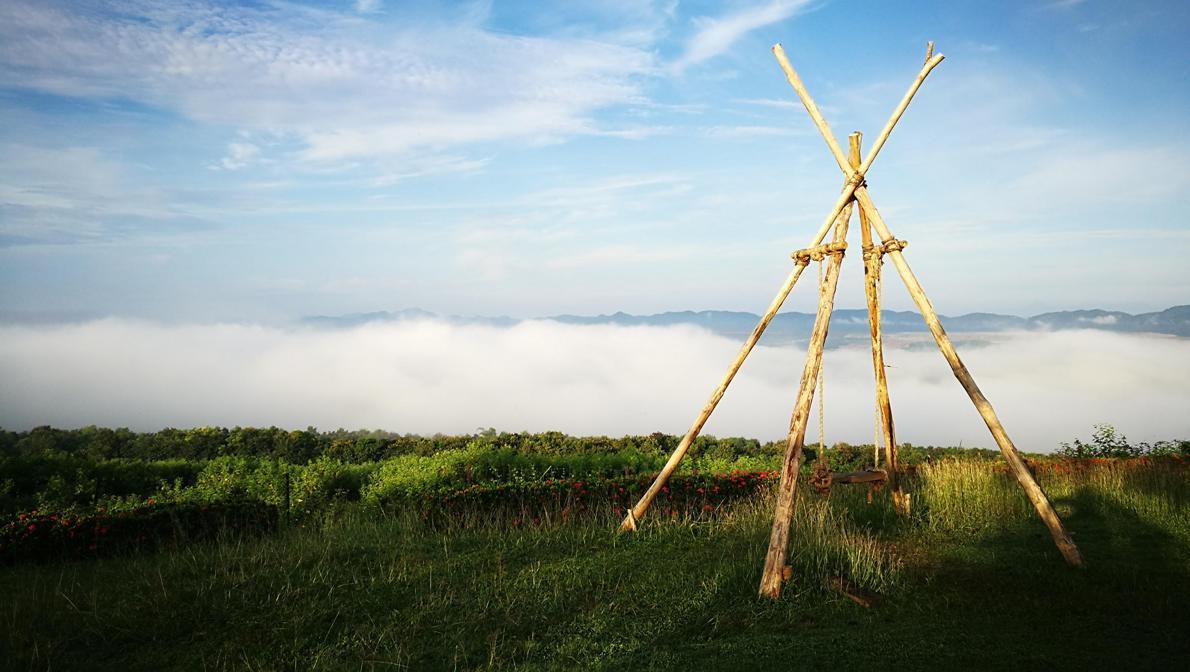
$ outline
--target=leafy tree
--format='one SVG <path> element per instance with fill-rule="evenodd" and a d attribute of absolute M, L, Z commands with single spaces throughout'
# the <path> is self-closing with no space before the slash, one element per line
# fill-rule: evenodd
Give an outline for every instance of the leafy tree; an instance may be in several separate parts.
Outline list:
<path fill-rule="evenodd" d="M 1141 446 L 1130 445 L 1125 436 L 1121 434 L 1110 424 L 1096 424 L 1094 428 L 1090 442 L 1085 443 L 1076 438 L 1072 444 L 1063 442 L 1058 454 L 1066 457 L 1077 458 L 1124 458 L 1141 456 L 1144 452 Z"/>

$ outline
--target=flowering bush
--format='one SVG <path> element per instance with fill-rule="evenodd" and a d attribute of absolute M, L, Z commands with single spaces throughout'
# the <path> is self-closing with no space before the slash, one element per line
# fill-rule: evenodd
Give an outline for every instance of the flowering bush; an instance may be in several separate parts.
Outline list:
<path fill-rule="evenodd" d="M 278 521 L 277 507 L 258 502 L 182 503 L 159 504 L 153 498 L 137 504 L 85 513 L 57 513 L 35 510 L 19 514 L 0 527 L 0 565 L 20 561 L 49 561 L 119 553 L 181 541 L 213 537 L 223 530 L 254 533 L 275 529 Z"/>
<path fill-rule="evenodd" d="M 406 494 L 376 502 L 387 507 L 412 507 L 426 520 L 454 519 L 477 513 L 511 519 L 513 524 L 538 524 L 547 520 L 563 522 L 579 514 L 606 513 L 621 517 L 651 485 L 652 477 L 635 475 L 578 479 L 550 479 L 516 482 L 491 481 L 459 487 L 444 487 Z M 655 515 L 668 517 L 685 516 L 706 516 L 728 501 L 752 495 L 780 476 L 776 471 L 737 471 L 724 474 L 676 474 L 662 487 L 650 510 Z"/>

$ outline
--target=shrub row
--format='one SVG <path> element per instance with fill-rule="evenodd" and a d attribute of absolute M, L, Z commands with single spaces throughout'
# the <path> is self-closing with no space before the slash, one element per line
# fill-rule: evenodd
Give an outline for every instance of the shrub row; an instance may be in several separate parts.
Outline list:
<path fill-rule="evenodd" d="M 84 514 L 54 513 L 36 510 L 18 515 L 0 527 L 0 564 L 28 561 L 54 561 L 130 552 L 179 542 L 211 538 L 224 532 L 261 533 L 276 529 L 279 513 L 277 508 L 257 501 L 227 501 L 211 503 L 159 503 L 149 500 L 135 506 L 114 510 L 99 510 Z"/>
<path fill-rule="evenodd" d="M 646 454 L 669 454 L 678 443 L 679 437 L 658 433 L 645 436 L 605 437 L 576 437 L 557 432 L 527 433 L 497 433 L 493 430 L 462 436 L 421 436 L 369 430 L 320 432 L 316 429 L 288 430 L 277 428 L 232 428 L 204 427 L 188 429 L 167 428 L 156 432 L 134 432 L 125 428 L 111 429 L 92 426 L 70 430 L 41 426 L 26 432 L 0 431 L 0 456 L 40 456 L 64 454 L 85 457 L 93 460 L 132 459 L 146 461 L 180 459 L 207 460 L 225 456 L 236 456 L 279 459 L 296 464 L 304 464 L 320 457 L 353 463 L 375 462 L 402 455 L 431 455 L 444 451 L 461 449 L 475 442 L 480 442 L 492 449 L 532 454 L 563 455 L 619 452 L 632 449 Z M 711 455 L 730 458 L 779 452 L 782 447 L 777 443 L 762 444 L 753 439 L 701 436 L 691 448 L 691 455 Z"/>
<path fill-rule="evenodd" d="M 177 460 L 146 462 L 129 459 L 95 460 L 76 454 L 52 453 L 44 455 L 0 457 L 0 515 L 33 509 L 62 511 L 93 509 L 115 498 L 199 499 L 206 501 L 253 499 L 294 511 L 312 511 L 336 499 L 374 501 L 438 490 L 454 490 L 477 483 L 520 484 L 562 479 L 629 478 L 658 473 L 669 454 L 635 446 L 613 450 L 613 443 L 596 450 L 567 453 L 526 451 L 525 444 L 501 439 L 510 435 L 495 435 L 426 455 L 411 453 L 375 462 L 357 463 L 323 456 L 300 465 L 272 457 L 223 456 L 205 460 Z M 681 473 L 727 473 L 733 471 L 762 471 L 778 468 L 780 457 L 777 453 L 742 454 L 724 448 L 687 456 L 680 467 Z M 835 471 L 848 471 L 872 464 L 872 448 L 838 443 L 827 452 L 828 462 Z M 903 447 L 903 465 L 953 455 L 986 457 L 991 451 L 919 449 Z M 815 449 L 807 448 L 807 464 L 814 459 Z"/>
<path fill-rule="evenodd" d="M 413 508 L 425 520 L 456 519 L 480 514 L 518 524 L 540 524 L 547 521 L 565 522 L 571 516 L 600 512 L 622 517 L 652 483 L 651 478 L 621 476 L 590 479 L 548 479 L 537 482 L 505 483 L 495 482 L 477 483 L 460 488 L 424 492 L 420 494 L 397 494 L 373 501 L 384 508 Z M 665 516 L 707 516 L 725 502 L 753 495 L 780 476 L 776 471 L 736 471 L 725 474 L 681 474 L 673 476 L 658 494 L 651 508 L 652 515 Z"/>

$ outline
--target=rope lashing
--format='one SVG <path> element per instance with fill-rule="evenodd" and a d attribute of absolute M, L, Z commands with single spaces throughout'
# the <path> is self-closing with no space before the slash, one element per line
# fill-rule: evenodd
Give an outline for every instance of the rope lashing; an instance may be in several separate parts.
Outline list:
<path fill-rule="evenodd" d="M 824 496 L 829 496 L 833 477 L 831 470 L 824 460 L 817 460 L 808 480 L 808 484 L 820 495 Z"/>
<path fill-rule="evenodd" d="M 854 184 L 857 189 L 862 186 L 866 185 L 865 176 L 858 172 L 853 171 L 846 177 L 845 186 Z"/>
<path fill-rule="evenodd" d="M 864 246 L 863 251 L 863 255 L 865 259 L 876 258 L 881 257 L 885 254 L 895 251 L 903 250 L 909 243 L 904 240 L 890 239 L 880 244 L 875 244 Z"/>
<path fill-rule="evenodd" d="M 791 253 L 791 257 L 797 264 L 805 266 L 812 260 L 821 262 L 826 256 L 843 255 L 847 247 L 846 242 L 838 242 L 824 244 L 814 247 L 802 249 Z"/>

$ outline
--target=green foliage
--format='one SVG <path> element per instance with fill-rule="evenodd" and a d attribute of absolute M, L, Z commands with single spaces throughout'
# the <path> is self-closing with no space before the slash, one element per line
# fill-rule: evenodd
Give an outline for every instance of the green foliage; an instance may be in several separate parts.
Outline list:
<path fill-rule="evenodd" d="M 1135 457 L 1142 454 L 1141 446 L 1134 446 L 1129 443 L 1124 435 L 1118 433 L 1111 424 L 1098 424 L 1094 426 L 1091 442 L 1085 443 L 1076 438 L 1072 444 L 1062 442 L 1059 454 L 1065 457 L 1078 458 L 1122 458 Z"/>
<path fill-rule="evenodd" d="M 213 538 L 221 534 L 268 531 L 276 528 L 278 517 L 277 509 L 257 502 L 177 503 L 160 504 L 150 501 L 129 503 L 82 514 L 54 513 L 36 510 L 20 514 L 0 527 L 0 565 L 31 561 L 43 562 L 132 552 L 181 540 L 194 541 Z"/>
<path fill-rule="evenodd" d="M 138 495 L 149 496 L 156 492 L 164 482 L 180 481 L 185 486 L 193 485 L 204 463 L 176 460 L 146 462 L 128 459 L 93 460 L 87 457 L 52 451 L 46 455 L 0 457 L 0 515 L 41 506 L 59 509 L 93 506 L 101 497 Z"/>
<path fill-rule="evenodd" d="M 1020 487 L 1006 469 L 997 469 L 987 462 L 949 458 L 922 464 L 915 469 L 913 480 L 915 501 L 911 503 L 914 515 L 921 525 L 929 529 L 951 533 L 972 533 L 998 529 L 1005 525 L 1010 525 L 1029 513 L 1029 504 L 1020 491 Z"/>
<path fill-rule="evenodd" d="M 1064 457 L 1079 459 L 1090 458 L 1129 458 L 1145 456 L 1164 457 L 1176 456 L 1185 458 L 1190 457 L 1190 440 L 1172 440 L 1160 441 L 1150 444 L 1146 442 L 1132 444 L 1110 424 L 1098 424 L 1093 426 L 1092 439 L 1085 443 L 1076 438 L 1072 443 L 1062 443 L 1058 454 Z"/>
<path fill-rule="evenodd" d="M 237 456 L 226 456 L 209 461 L 199 474 L 194 490 L 198 497 L 207 501 L 217 501 L 227 499 L 247 499 L 264 502 L 276 506 L 284 506 L 286 502 L 289 474 L 289 464 L 270 458 L 253 458 Z"/>
<path fill-rule="evenodd" d="M 289 509 L 293 511 L 312 513 L 337 501 L 353 501 L 359 499 L 364 486 L 378 468 L 376 463 L 362 465 L 346 463 L 325 457 L 321 457 L 306 465 L 299 467 L 291 467 L 291 489 Z"/>
<path fill-rule="evenodd" d="M 676 446 L 680 437 L 658 433 L 645 436 L 605 437 L 574 437 L 559 432 L 525 433 L 500 433 L 488 428 L 471 435 L 450 436 L 444 435 L 422 436 L 370 430 L 320 432 L 311 427 L 301 431 L 276 428 L 231 428 L 203 427 L 188 429 L 167 428 L 156 432 L 136 433 L 123 428 L 113 430 L 91 426 L 69 431 L 42 425 L 27 432 L 0 432 L 0 456 L 73 456 L 95 460 L 130 458 L 144 461 L 178 459 L 203 461 L 225 456 L 272 458 L 299 465 L 322 456 L 343 462 L 360 463 L 376 462 L 403 455 L 429 456 L 439 452 L 461 450 L 478 441 L 489 448 L 536 455 L 566 455 L 616 453 L 634 450 L 646 455 L 668 455 Z M 693 457 L 704 455 L 723 458 L 780 453 L 772 445 L 763 445 L 752 439 L 699 436 L 688 453 Z"/>
<path fill-rule="evenodd" d="M 299 520 L 270 534 L 218 534 L 185 546 L 166 543 L 160 553 L 122 554 L 96 562 L 25 563 L 0 569 L 0 649 L 13 669 L 178 670 L 305 669 L 522 670 L 723 670 L 864 668 L 885 653 L 906 669 L 1165 669 L 1185 658 L 1190 547 L 1190 482 L 1182 459 L 1053 461 L 1032 465 L 1086 556 L 1087 566 L 1076 572 L 1063 565 L 1042 525 L 999 462 L 935 459 L 905 478 L 916 512 L 908 519 L 872 514 L 888 507 L 883 493 L 869 506 L 860 487 L 836 488 L 828 498 L 799 492 L 788 559 L 792 574 L 780 601 L 757 600 L 755 594 L 773 513 L 770 493 L 764 491 L 723 504 L 711 518 L 651 514 L 634 535 L 615 535 L 615 518 L 603 511 L 517 526 L 513 516 L 466 515 L 428 523 L 409 510 L 379 515 L 367 505 L 344 506 L 333 516 Z M 871 604 L 860 608 L 834 586 L 840 586 Z M 346 468 L 329 461 L 327 474 Z"/>

